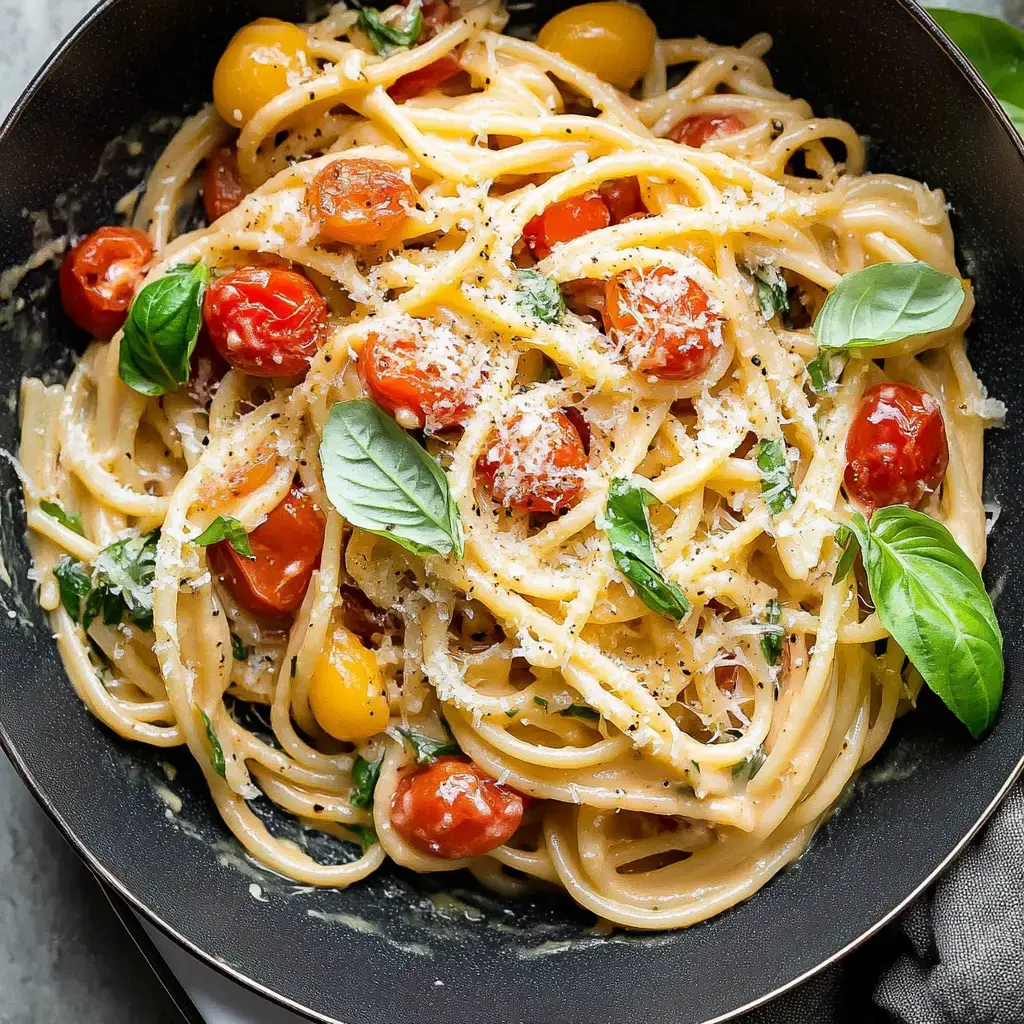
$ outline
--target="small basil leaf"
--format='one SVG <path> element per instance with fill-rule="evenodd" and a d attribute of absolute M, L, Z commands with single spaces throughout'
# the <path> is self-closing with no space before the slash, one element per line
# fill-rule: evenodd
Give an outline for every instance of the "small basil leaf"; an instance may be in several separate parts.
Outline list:
<path fill-rule="evenodd" d="M 783 651 L 783 631 L 780 625 L 781 619 L 781 605 L 777 599 L 772 598 L 767 602 L 765 610 L 765 620 L 768 627 L 760 636 L 760 647 L 763 655 L 769 666 L 775 666 L 779 664 Z"/>
<path fill-rule="evenodd" d="M 605 531 L 617 566 L 631 584 L 643 603 L 658 613 L 677 620 L 683 619 L 690 610 L 689 602 L 678 586 L 666 579 L 658 565 L 647 507 L 658 501 L 653 494 L 623 478 L 618 478 L 611 481 L 605 513 Z"/>
<path fill-rule="evenodd" d="M 816 395 L 823 396 L 834 394 L 837 389 L 837 376 L 841 374 L 848 357 L 831 349 L 822 349 L 816 358 L 809 362 L 806 367 L 812 390 Z"/>
<path fill-rule="evenodd" d="M 777 516 L 789 508 L 796 502 L 796 492 L 786 458 L 786 447 L 784 441 L 777 439 L 761 439 L 756 450 L 756 462 L 761 475 L 761 484 L 762 494 L 772 514 Z"/>
<path fill-rule="evenodd" d="M 871 596 L 882 625 L 897 642 L 928 685 L 977 738 L 989 728 L 995 718 L 1003 688 L 1004 669 L 1001 632 L 979 571 L 944 526 L 926 515 L 900 504 L 876 510 L 869 525 L 860 513 L 854 513 L 850 526 L 859 541 Z"/>
<path fill-rule="evenodd" d="M 366 849 L 376 844 L 378 841 L 376 833 L 374 829 L 370 827 L 358 824 L 342 823 L 344 828 L 353 833 L 362 847 Z"/>
<path fill-rule="evenodd" d="M 360 399 L 335 404 L 331 409 L 323 433 L 320 452 L 325 488 L 334 507 L 351 525 L 391 539 L 413 553 L 463 556 L 464 542 L 457 507 L 449 491 L 446 475 L 436 461 L 408 434 L 371 401 Z"/>
<path fill-rule="evenodd" d="M 248 661 L 250 649 L 241 639 L 237 634 L 232 631 L 230 635 L 233 659 L 244 662 Z"/>
<path fill-rule="evenodd" d="M 67 555 L 62 555 L 52 572 L 57 580 L 62 603 L 69 616 L 76 622 L 82 618 L 82 600 L 89 597 L 92 587 L 91 576 L 81 563 Z"/>
<path fill-rule="evenodd" d="M 380 774 L 382 763 L 382 758 L 370 762 L 361 756 L 357 756 L 353 765 L 352 774 L 355 786 L 350 795 L 350 801 L 354 807 L 367 808 L 373 804 L 374 791 Z"/>
<path fill-rule="evenodd" d="M 57 502 L 42 500 L 40 504 L 40 509 L 49 516 L 66 528 L 79 535 L 84 537 L 84 530 L 80 515 L 76 513 L 69 513 Z"/>
<path fill-rule="evenodd" d="M 555 323 L 561 318 L 566 309 L 563 296 L 558 283 L 534 269 L 518 270 L 518 285 L 519 289 L 516 299 L 517 305 L 521 311 L 546 323 Z"/>
<path fill-rule="evenodd" d="M 221 778 L 226 778 L 226 764 L 222 746 L 217 736 L 211 720 L 207 713 L 199 705 L 194 705 L 203 723 L 208 741 L 211 749 L 211 763 L 214 770 Z"/>
<path fill-rule="evenodd" d="M 251 559 L 255 558 L 246 532 L 240 521 L 231 517 L 218 515 L 201 534 L 191 540 L 192 545 L 203 547 L 226 540 L 235 551 L 244 557 Z"/>
<path fill-rule="evenodd" d="M 835 573 L 835 582 L 841 582 L 848 576 L 853 567 L 860 549 L 856 536 L 850 528 L 844 525 L 839 527 L 835 534 L 835 541 L 842 550 Z"/>
<path fill-rule="evenodd" d="M 733 766 L 732 771 L 733 778 L 738 778 L 743 777 L 748 781 L 754 778 L 763 766 L 766 761 L 768 756 L 762 743 L 751 757 Z"/>
<path fill-rule="evenodd" d="M 398 729 L 409 743 L 417 763 L 423 765 L 429 764 L 442 756 L 462 754 L 462 750 L 454 740 L 440 740 L 406 729 Z"/>
<path fill-rule="evenodd" d="M 130 387 L 146 396 L 159 396 L 178 389 L 188 382 L 191 356 L 195 346 L 202 320 L 202 302 L 210 271 L 203 262 L 194 265 L 176 267 L 159 279 L 145 286 L 130 306 L 120 345 L 119 376 Z"/>
<path fill-rule="evenodd" d="M 546 710 L 549 706 L 549 702 L 544 698 L 538 695 L 534 695 L 532 699 L 534 704 Z"/>
<path fill-rule="evenodd" d="M 581 705 L 575 704 L 558 712 L 562 717 L 571 717 L 590 722 L 598 722 L 601 716 L 596 710 L 586 705 Z"/>
<path fill-rule="evenodd" d="M 159 534 L 157 530 L 144 535 L 129 537 L 111 544 L 96 557 L 92 581 L 96 593 L 89 598 L 96 597 L 99 604 L 87 607 L 83 622 L 87 629 L 93 616 L 101 610 L 104 622 L 112 626 L 126 616 L 143 630 L 152 629 L 152 595 L 155 573 L 156 551 Z"/>
<path fill-rule="evenodd" d="M 786 282 L 782 274 L 776 267 L 767 264 L 754 270 L 755 285 L 760 312 L 762 317 L 766 322 L 772 320 L 777 314 L 788 312 L 790 307 Z"/>
<path fill-rule="evenodd" d="M 399 49 L 409 47 L 418 40 L 423 28 L 422 5 L 420 0 L 413 0 L 402 14 L 401 19 L 391 23 L 384 22 L 378 11 L 365 6 L 359 11 L 358 26 L 368 37 L 376 53 L 386 57 Z"/>
<path fill-rule="evenodd" d="M 959 278 L 940 273 L 922 261 L 904 262 L 882 262 L 844 276 L 828 296 L 813 325 L 819 347 L 823 349 L 846 349 L 876 346 L 947 328 L 953 323 L 965 299 L 964 291 Z"/>

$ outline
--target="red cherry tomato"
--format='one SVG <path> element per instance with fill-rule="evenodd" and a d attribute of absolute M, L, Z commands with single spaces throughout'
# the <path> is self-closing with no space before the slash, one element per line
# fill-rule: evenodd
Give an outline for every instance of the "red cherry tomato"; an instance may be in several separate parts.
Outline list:
<path fill-rule="evenodd" d="M 187 389 L 189 396 L 202 407 L 208 407 L 224 376 L 230 367 L 213 346 L 208 333 L 204 326 L 200 331 L 190 362 L 190 373 Z"/>
<path fill-rule="evenodd" d="M 75 323 L 94 337 L 110 338 L 123 324 L 137 287 L 143 276 L 143 268 L 151 259 L 153 251 L 150 239 L 141 231 L 125 227 L 104 226 L 86 236 L 65 257 L 59 270 L 59 287 L 64 310 Z"/>
<path fill-rule="evenodd" d="M 360 353 L 359 368 L 362 380 L 376 402 L 393 412 L 403 409 L 413 412 L 418 418 L 419 424 L 433 431 L 460 426 L 475 404 L 477 395 L 470 380 L 475 371 L 455 333 L 440 330 L 426 322 L 416 320 L 416 330 L 408 332 L 370 333 Z"/>
<path fill-rule="evenodd" d="M 548 410 L 542 413 L 529 412 L 517 414 L 492 436 L 486 449 L 477 461 L 477 470 L 484 485 L 496 502 L 504 506 L 534 512 L 558 513 L 568 508 L 578 499 L 583 487 L 587 455 L 580 433 L 564 412 L 557 410 Z"/>
<path fill-rule="evenodd" d="M 608 226 L 611 222 L 611 216 L 605 200 L 596 192 L 591 191 L 579 196 L 571 197 L 553 204 L 529 221 L 525 228 L 523 237 L 531 251 L 538 260 L 546 258 L 555 245 L 569 241 L 592 231 Z"/>
<path fill-rule="evenodd" d="M 739 680 L 740 668 L 736 665 L 720 665 L 715 667 L 715 682 L 718 689 L 722 692 L 732 694 L 735 690 L 737 684 Z"/>
<path fill-rule="evenodd" d="M 590 451 L 592 435 L 589 425 L 582 411 L 578 407 L 571 406 L 562 410 L 565 416 L 576 430 L 579 435 L 585 454 L 589 455 Z"/>
<path fill-rule="evenodd" d="M 521 822 L 527 798 L 510 788 L 499 784 L 474 763 L 460 759 L 444 758 L 404 775 L 397 785 L 391 807 L 391 823 L 407 842 L 426 854 L 452 860 L 481 856 L 506 843 L 515 833 Z"/>
<path fill-rule="evenodd" d="M 629 269 L 610 279 L 606 285 L 604 316 L 606 331 L 615 333 L 631 368 L 665 379 L 689 380 L 708 369 L 717 348 L 722 344 L 720 318 L 710 309 L 708 296 L 699 285 L 681 273 L 666 267 L 645 270 Z"/>
<path fill-rule="evenodd" d="M 456 75 L 461 69 L 457 61 L 448 55 L 422 68 L 399 77 L 387 91 L 394 103 L 402 103 L 409 99 L 434 90 L 443 83 Z"/>
<path fill-rule="evenodd" d="M 947 470 L 949 454 L 943 419 L 938 402 L 928 393 L 906 383 L 882 383 L 870 388 L 863 397 L 847 438 L 845 484 L 850 498 L 869 512 L 884 506 L 903 503 L 914 506 L 941 484 Z"/>
<path fill-rule="evenodd" d="M 208 558 L 212 571 L 222 578 L 239 604 L 258 615 L 276 619 L 290 614 L 301 604 L 313 572 L 319 560 L 324 538 L 325 518 L 313 501 L 299 486 L 293 485 L 288 495 L 248 537 L 255 559 L 249 559 L 236 552 L 226 540 L 208 547 Z"/>
<path fill-rule="evenodd" d="M 450 21 L 452 14 L 451 6 L 443 0 L 425 0 L 422 6 L 423 32 L 418 42 L 422 42 L 432 37 Z M 405 8 L 410 5 L 411 0 L 399 0 Z"/>
<path fill-rule="evenodd" d="M 669 132 L 666 137 L 677 143 L 683 143 L 694 148 L 700 148 L 708 142 L 740 132 L 747 127 L 743 121 L 732 115 L 692 115 L 682 119 Z"/>
<path fill-rule="evenodd" d="M 307 189 L 305 200 L 308 215 L 318 226 L 321 241 L 365 245 L 381 242 L 399 231 L 407 216 L 407 210 L 417 202 L 418 194 L 411 184 L 391 165 L 381 160 L 362 158 L 341 158 L 326 166 L 313 178 Z"/>
<path fill-rule="evenodd" d="M 203 181 L 202 193 L 207 222 L 212 223 L 239 205 L 246 193 L 241 183 L 236 154 L 232 147 L 223 147 L 216 150 L 207 158 Z"/>
<path fill-rule="evenodd" d="M 608 208 L 612 224 L 617 224 L 632 218 L 646 215 L 648 211 L 643 201 L 639 183 L 637 177 L 626 177 L 607 182 L 600 186 L 599 193 Z"/>
<path fill-rule="evenodd" d="M 205 324 L 214 347 L 229 364 L 253 375 L 267 377 L 287 377 L 303 372 L 325 339 L 327 328 L 327 304 L 307 278 L 296 272 L 279 268 L 248 266 L 231 272 L 210 285 L 204 300 Z"/>

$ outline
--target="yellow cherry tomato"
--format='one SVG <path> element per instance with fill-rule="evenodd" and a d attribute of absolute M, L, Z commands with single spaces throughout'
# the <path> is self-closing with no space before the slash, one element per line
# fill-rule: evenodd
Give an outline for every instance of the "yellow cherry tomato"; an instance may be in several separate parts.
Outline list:
<path fill-rule="evenodd" d="M 389 717 L 389 703 L 375 655 L 363 645 L 359 639 L 336 620 L 329 631 L 324 649 L 315 663 L 309 690 L 309 702 L 314 716 L 321 727 L 336 739 L 354 742 L 368 738 L 386 729 Z"/>
<path fill-rule="evenodd" d="M 656 26 L 641 8 L 622 2 L 594 2 L 572 7 L 554 16 L 541 29 L 536 41 L 540 46 L 565 58 L 622 90 L 629 91 L 651 63 L 656 39 Z"/>
<path fill-rule="evenodd" d="M 306 34 L 294 24 L 272 18 L 261 18 L 241 28 L 230 40 L 216 67 L 213 83 L 214 104 L 222 119 L 240 128 L 263 106 L 298 80 L 308 66 L 305 51 L 308 42 Z"/>

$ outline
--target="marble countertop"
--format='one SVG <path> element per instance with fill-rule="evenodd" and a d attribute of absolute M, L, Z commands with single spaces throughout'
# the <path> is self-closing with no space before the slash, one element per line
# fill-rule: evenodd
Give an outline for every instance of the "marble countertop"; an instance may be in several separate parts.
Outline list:
<path fill-rule="evenodd" d="M 132 942 L 114 916 L 95 880 L 69 849 L 0 754 L 0 1024 L 42 1024 L 59 1020 L 84 1024 L 171 1024 L 181 1019 Z M 0 113 L 4 115 L 50 51 L 91 6 L 94 0 L 4 0 L 0 7 Z M 1005 15 L 1020 24 L 1024 17 L 1024 0 L 932 0 L 935 4 Z"/>

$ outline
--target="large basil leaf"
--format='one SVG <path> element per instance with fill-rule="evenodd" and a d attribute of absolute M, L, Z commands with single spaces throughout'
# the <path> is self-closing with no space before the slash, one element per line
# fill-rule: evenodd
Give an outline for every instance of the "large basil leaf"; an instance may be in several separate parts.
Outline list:
<path fill-rule="evenodd" d="M 684 618 L 690 610 L 689 602 L 679 587 L 665 578 L 658 564 L 647 508 L 658 500 L 652 493 L 622 477 L 611 481 L 605 513 L 605 531 L 617 566 L 631 584 L 643 603 L 658 613 L 677 620 Z"/>
<path fill-rule="evenodd" d="M 937 272 L 922 261 L 906 262 L 883 262 L 846 275 L 830 293 L 815 320 L 813 328 L 820 349 L 846 349 L 876 346 L 947 328 L 953 323 L 965 299 L 963 288 L 959 278 Z"/>
<path fill-rule="evenodd" d="M 1004 670 L 1001 632 L 979 572 L 945 527 L 928 516 L 903 505 L 892 505 L 875 511 L 869 525 L 859 513 L 854 513 L 849 528 L 859 543 L 870 592 L 881 623 L 897 642 L 928 685 L 977 738 L 993 723 L 1002 695 Z"/>
<path fill-rule="evenodd" d="M 378 11 L 370 7 L 364 7 L 359 11 L 358 26 L 367 36 L 377 54 L 387 56 L 400 49 L 409 47 L 418 40 L 423 28 L 422 5 L 421 0 L 412 0 L 398 20 L 388 23 L 383 21 Z"/>
<path fill-rule="evenodd" d="M 391 539 L 416 554 L 463 555 L 464 545 L 457 507 L 450 494 L 447 480 L 441 467 L 416 441 L 370 400 L 358 399 L 335 404 L 330 411 L 321 442 L 320 453 L 326 493 L 337 510 L 351 525 Z"/>
<path fill-rule="evenodd" d="M 783 440 L 775 439 L 763 439 L 758 442 L 755 458 L 761 477 L 762 494 L 772 514 L 777 516 L 789 508 L 796 502 L 796 493 L 786 456 L 786 446 Z"/>
<path fill-rule="evenodd" d="M 203 297 L 209 278 L 209 270 L 203 262 L 175 267 L 163 277 L 146 285 L 132 303 L 125 325 L 120 347 L 119 376 L 129 387 L 147 396 L 159 396 L 182 387 L 189 380 L 190 360 L 201 326 Z"/>
<path fill-rule="evenodd" d="M 561 290 L 557 282 L 532 268 L 518 270 L 518 293 L 516 297 L 517 305 L 521 311 L 547 323 L 555 323 L 562 317 L 566 308 Z"/>

